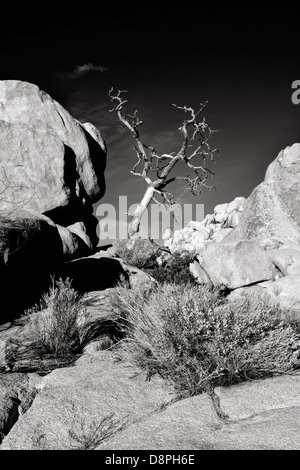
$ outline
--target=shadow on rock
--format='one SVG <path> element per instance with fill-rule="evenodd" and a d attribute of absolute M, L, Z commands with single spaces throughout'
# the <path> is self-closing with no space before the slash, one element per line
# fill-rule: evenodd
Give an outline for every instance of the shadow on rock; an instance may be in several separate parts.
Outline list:
<path fill-rule="evenodd" d="M 57 273 L 57 277 L 61 277 L 63 279 L 69 278 L 72 282 L 72 287 L 80 293 L 102 290 L 116 286 L 123 275 L 126 280 L 128 280 L 128 275 L 117 260 L 106 258 L 94 259 L 96 258 L 81 258 L 67 263 L 62 270 Z"/>

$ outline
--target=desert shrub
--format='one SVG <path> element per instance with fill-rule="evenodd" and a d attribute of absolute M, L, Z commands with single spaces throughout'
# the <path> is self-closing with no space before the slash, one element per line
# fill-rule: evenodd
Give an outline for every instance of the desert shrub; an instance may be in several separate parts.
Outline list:
<path fill-rule="evenodd" d="M 298 309 L 290 309 L 286 310 L 283 310 L 283 317 L 284 321 L 286 324 L 291 326 L 298 335 L 299 333 L 299 339 L 300 337 L 300 317 Z"/>
<path fill-rule="evenodd" d="M 160 249 L 153 244 L 147 239 L 138 239 L 133 241 L 125 240 L 117 240 L 113 246 L 116 251 L 117 255 L 130 265 L 134 266 L 141 269 L 148 265 L 156 264 L 156 257 Z"/>
<path fill-rule="evenodd" d="M 119 240 L 113 244 L 119 257 L 129 264 L 145 270 L 159 282 L 161 283 L 168 282 L 179 284 L 194 284 L 196 283 L 195 279 L 191 273 L 189 267 L 190 263 L 194 261 L 193 257 L 187 254 L 183 255 L 176 253 L 172 255 L 170 254 L 166 261 L 161 265 L 158 264 L 157 259 L 161 254 L 162 250 L 146 239 L 136 239 L 132 245 L 128 240 Z"/>
<path fill-rule="evenodd" d="M 196 284 L 195 278 L 191 273 L 189 267 L 190 263 L 194 261 L 193 257 L 188 255 L 181 255 L 177 253 L 171 255 L 164 265 L 160 266 L 156 265 L 152 270 L 151 268 L 151 274 L 158 282 L 162 283 L 166 282 L 178 284 Z"/>
<path fill-rule="evenodd" d="M 252 301 L 245 299 L 237 302 L 227 302 L 218 291 L 199 286 L 190 286 L 166 284 L 159 286 L 146 297 L 134 292 L 118 289 L 113 294 L 119 298 L 115 303 L 120 305 L 121 320 L 127 329 L 127 335 L 119 347 L 119 355 L 147 371 L 149 376 L 155 373 L 160 374 L 164 379 L 173 383 L 180 397 L 197 394 L 220 385 L 229 385 L 249 379 L 256 379 L 288 372 L 291 368 L 291 359 L 294 344 L 298 337 L 292 326 L 283 321 L 282 312 L 266 305 L 262 300 Z"/>
<path fill-rule="evenodd" d="M 80 355 L 87 344 L 96 339 L 98 344 L 98 349 L 108 349 L 123 336 L 123 331 L 110 316 L 109 320 L 104 316 L 94 316 L 89 310 L 90 305 L 94 311 L 93 300 L 81 297 L 73 287 L 69 279 L 53 281 L 52 285 L 47 293 L 42 296 L 40 303 L 25 312 L 25 314 L 17 321 L 22 328 L 14 335 L 9 338 L 6 343 L 5 356 L 2 360 L 11 371 L 18 372 L 27 372 L 37 370 L 41 373 L 47 373 L 55 368 L 67 366 L 75 361 Z"/>
<path fill-rule="evenodd" d="M 129 312 L 134 312 L 142 309 L 144 304 L 146 304 L 152 293 L 157 291 L 157 286 L 152 285 L 142 284 L 137 287 L 132 289 L 128 288 L 125 284 L 120 283 L 115 288 L 109 291 L 109 303 L 111 312 L 116 319 L 117 327 L 120 334 L 120 338 L 124 337 L 127 335 L 131 325 L 131 320 Z"/>

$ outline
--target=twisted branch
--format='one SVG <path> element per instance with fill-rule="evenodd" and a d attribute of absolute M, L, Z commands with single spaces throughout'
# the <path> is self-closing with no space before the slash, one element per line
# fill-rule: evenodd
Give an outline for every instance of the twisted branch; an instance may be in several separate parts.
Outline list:
<path fill-rule="evenodd" d="M 209 143 L 209 139 L 216 131 L 211 129 L 204 116 L 201 121 L 198 116 L 206 109 L 207 102 L 201 103 L 197 112 L 193 107 L 173 105 L 174 107 L 182 111 L 188 115 L 181 125 L 178 130 L 181 132 L 183 137 L 181 145 L 177 152 L 165 153 L 159 155 L 153 147 L 145 144 L 141 141 L 138 128 L 144 123 L 139 117 L 136 109 L 133 114 L 125 114 L 123 111 L 124 105 L 129 101 L 122 98 L 126 90 L 118 90 L 116 93 L 112 87 L 109 91 L 109 97 L 114 105 L 110 112 L 116 112 L 117 115 L 124 128 L 127 128 L 135 139 L 135 148 L 137 160 L 130 173 L 144 179 L 148 186 L 154 189 L 152 200 L 158 202 L 156 198 L 158 194 L 169 208 L 174 202 L 174 196 L 165 190 L 166 186 L 173 182 L 177 181 L 185 183 L 184 191 L 189 190 L 192 194 L 197 195 L 201 194 L 202 188 L 211 189 L 213 188 L 207 184 L 208 179 L 214 174 L 207 166 L 207 161 L 214 163 L 215 157 L 218 153 L 217 149 L 212 149 Z M 185 163 L 187 167 L 192 170 L 194 177 L 186 176 L 170 176 L 171 172 L 179 162 Z"/>

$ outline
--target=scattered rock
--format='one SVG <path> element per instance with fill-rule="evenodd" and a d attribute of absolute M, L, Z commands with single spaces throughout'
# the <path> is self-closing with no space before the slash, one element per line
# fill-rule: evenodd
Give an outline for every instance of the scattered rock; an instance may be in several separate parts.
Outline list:
<path fill-rule="evenodd" d="M 187 226 L 180 230 L 175 231 L 174 233 L 169 229 L 166 230 L 163 237 L 164 243 L 172 253 L 183 253 L 187 252 L 192 255 L 195 255 L 200 253 L 207 243 L 213 242 L 221 242 L 238 224 L 246 202 L 246 199 L 242 197 L 236 197 L 231 203 L 221 204 L 217 205 L 214 210 L 214 214 L 208 214 L 202 222 L 194 221 L 190 221 Z"/>
<path fill-rule="evenodd" d="M 173 387 L 155 375 L 149 382 L 147 374 L 131 364 L 119 361 L 115 353 L 105 350 L 120 333 L 109 299 L 110 289 L 124 279 L 131 288 L 151 286 L 157 283 L 151 276 L 119 259 L 114 247 L 92 254 L 98 242 L 92 204 L 103 196 L 105 189 L 104 173 L 106 157 L 106 146 L 99 130 L 90 123 L 80 124 L 58 103 L 36 86 L 26 82 L 8 80 L 1 82 L 4 98 L 0 111 L 0 195 L 0 258 L 1 322 L 9 322 L 0 328 L 0 370 L 8 373 L 0 374 L 0 441 L 2 450 L 117 449 L 196 450 L 225 449 L 299 449 L 300 389 L 300 375 L 296 374 L 250 382 L 225 388 L 220 386 L 211 393 L 176 401 Z M 264 182 L 254 189 L 249 198 L 237 197 L 231 203 L 220 204 L 201 222 L 192 221 L 182 230 L 164 232 L 164 242 L 171 252 L 196 256 L 198 260 L 190 264 L 190 270 L 200 284 L 225 287 L 233 291 L 227 298 L 232 301 L 242 298 L 262 298 L 297 316 L 300 306 L 300 144 L 295 144 L 281 152 L 267 170 Z M 24 339 L 24 351 L 28 345 L 28 332 L 26 325 L 10 323 L 15 317 L 39 300 L 41 292 L 47 287 L 51 274 L 70 279 L 74 288 L 82 294 L 78 326 L 89 328 L 91 342 L 73 367 L 58 368 L 42 378 L 36 374 L 16 373 L 8 360 L 7 343 L 12 334 Z M 292 364 L 299 368 L 300 346 L 296 340 L 292 347 Z M 164 254 L 158 259 L 162 266 L 169 255 Z M 48 311 L 44 310 L 33 315 L 46 315 Z"/>

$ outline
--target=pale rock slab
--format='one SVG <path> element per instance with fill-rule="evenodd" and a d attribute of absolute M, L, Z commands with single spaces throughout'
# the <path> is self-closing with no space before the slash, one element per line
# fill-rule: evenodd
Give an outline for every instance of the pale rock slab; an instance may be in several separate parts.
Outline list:
<path fill-rule="evenodd" d="M 227 238 L 223 242 L 207 244 L 201 253 L 198 257 L 199 265 L 206 271 L 214 286 L 224 285 L 230 289 L 235 289 L 266 280 L 272 279 L 274 275 L 274 269 L 268 254 L 256 243 L 248 241 L 241 241 L 237 243 L 227 243 Z"/>

